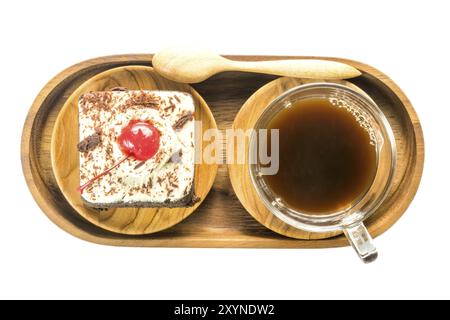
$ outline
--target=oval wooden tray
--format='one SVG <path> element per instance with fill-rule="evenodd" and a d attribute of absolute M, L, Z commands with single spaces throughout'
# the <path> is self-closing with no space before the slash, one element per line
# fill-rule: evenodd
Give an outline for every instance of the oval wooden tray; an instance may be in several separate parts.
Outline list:
<path fill-rule="evenodd" d="M 220 165 L 216 179 L 209 195 L 195 213 L 180 223 L 166 230 L 148 235 L 128 235 L 115 233 L 99 228 L 81 217 L 65 199 L 58 187 L 52 170 L 50 154 L 50 140 L 57 115 L 68 97 L 85 81 L 100 72 L 124 65 L 138 65 L 151 66 L 152 55 L 121 55 L 97 58 L 80 63 L 65 70 L 52 79 L 40 92 L 29 111 L 23 130 L 21 150 L 21 157 L 24 174 L 31 193 L 40 207 L 55 224 L 73 235 L 85 240 L 101 244 L 123 246 L 176 247 L 261 247 L 284 248 L 319 248 L 345 246 L 348 242 L 342 235 L 327 239 L 307 240 L 299 240 L 281 236 L 263 226 L 247 213 L 235 195 L 231 186 L 226 165 Z M 397 85 L 381 72 L 365 64 L 345 59 L 326 58 L 351 64 L 362 71 L 363 75 L 350 81 L 367 92 L 380 105 L 389 112 L 389 120 L 397 134 L 397 147 L 404 160 L 399 167 L 401 173 L 396 177 L 396 182 L 400 187 L 391 194 L 390 198 L 368 222 L 369 228 L 375 238 L 391 227 L 402 215 L 412 200 L 417 190 L 423 169 L 424 151 L 423 136 L 418 118 L 410 102 Z M 220 129 L 230 128 L 240 108 L 250 96 L 262 86 L 277 78 L 273 76 L 233 72 L 226 72 L 192 86 L 208 103 Z M 253 61 L 268 59 L 293 58 L 295 57 L 239 56 L 231 56 L 230 59 Z"/>

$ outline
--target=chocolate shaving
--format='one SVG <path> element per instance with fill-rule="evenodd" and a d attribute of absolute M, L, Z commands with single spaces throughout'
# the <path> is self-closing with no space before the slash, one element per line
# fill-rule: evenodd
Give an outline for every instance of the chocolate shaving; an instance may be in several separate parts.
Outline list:
<path fill-rule="evenodd" d="M 141 162 L 137 164 L 134 168 L 135 170 L 139 168 L 143 165 L 144 165 L 145 161 L 141 161 Z"/>
<path fill-rule="evenodd" d="M 174 188 L 178 188 L 179 187 L 178 182 L 178 178 L 174 174 L 172 171 L 168 176 L 168 181 L 170 186 Z"/>
<path fill-rule="evenodd" d="M 90 110 L 104 110 L 108 111 L 112 108 L 110 104 L 112 101 L 112 92 L 89 92 L 84 94 L 80 98 L 79 103 L 80 109 L 83 113 L 87 113 Z"/>
<path fill-rule="evenodd" d="M 154 96 L 149 94 L 141 93 L 141 95 L 135 95 L 130 98 L 130 103 L 134 105 L 141 105 L 147 107 L 157 107 L 159 104 L 160 103 L 158 99 Z"/>
<path fill-rule="evenodd" d="M 142 104 L 141 105 L 146 108 L 149 108 L 158 109 L 159 103 L 160 102 L 156 101 L 154 102 L 146 102 Z"/>
<path fill-rule="evenodd" d="M 152 93 L 148 93 L 144 91 L 138 91 L 140 92 L 132 91 L 130 94 L 129 98 L 121 105 L 121 108 L 128 109 L 126 108 L 131 108 L 139 106 L 141 107 L 148 108 L 158 109 L 161 103 L 160 98 Z"/>
<path fill-rule="evenodd" d="M 164 108 L 164 111 L 167 112 L 169 111 L 172 112 L 175 110 L 175 106 L 174 104 L 170 104 L 169 106 Z"/>
<path fill-rule="evenodd" d="M 157 163 L 160 163 L 163 157 L 163 153 L 161 152 L 157 152 L 157 153 L 154 157 L 155 160 L 153 160 Z"/>
<path fill-rule="evenodd" d="M 185 114 L 184 114 L 177 120 L 173 126 L 174 131 L 175 130 L 179 130 L 189 121 L 193 119 L 194 115 L 192 112 L 190 112 Z"/>
<path fill-rule="evenodd" d="M 80 142 L 77 146 L 79 152 L 87 152 L 93 149 L 98 145 L 101 143 L 100 137 L 100 133 L 98 132 L 95 133 L 87 137 Z"/>

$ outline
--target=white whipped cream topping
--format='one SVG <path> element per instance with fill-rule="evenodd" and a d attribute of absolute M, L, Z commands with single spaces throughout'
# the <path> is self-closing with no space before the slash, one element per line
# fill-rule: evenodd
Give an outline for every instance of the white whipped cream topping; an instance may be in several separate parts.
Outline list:
<path fill-rule="evenodd" d="M 101 131 L 101 144 L 86 153 L 80 153 L 80 185 L 84 184 L 95 176 L 111 167 L 125 156 L 116 141 L 122 130 L 132 119 L 150 120 L 161 133 L 160 147 L 156 155 L 136 168 L 140 162 L 131 158 L 126 160 L 113 170 L 97 180 L 84 190 L 82 197 L 87 201 L 94 204 L 114 204 L 120 202 L 136 202 L 163 203 L 168 200 L 174 202 L 185 197 L 191 190 L 194 178 L 195 157 L 194 132 L 195 125 L 193 120 L 188 121 L 181 129 L 174 131 L 173 127 L 183 114 L 195 112 L 195 108 L 192 97 L 187 93 L 168 91 L 143 91 L 147 94 L 151 94 L 162 101 L 158 109 L 137 105 L 124 108 L 125 103 L 133 94 L 138 95 L 140 91 L 117 91 L 105 93 L 94 94 L 111 94 L 111 100 L 108 104 L 109 108 L 98 108 L 88 101 L 80 100 L 79 107 L 79 119 L 80 141 L 95 133 L 98 127 Z M 175 163 L 170 160 L 174 154 L 178 154 L 181 149 L 181 156 L 176 158 L 179 162 Z"/>

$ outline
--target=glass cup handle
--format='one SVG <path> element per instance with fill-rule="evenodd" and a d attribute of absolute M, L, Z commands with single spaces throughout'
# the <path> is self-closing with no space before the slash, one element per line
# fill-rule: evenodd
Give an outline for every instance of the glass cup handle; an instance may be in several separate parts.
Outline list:
<path fill-rule="evenodd" d="M 359 256 L 364 263 L 370 263 L 376 260 L 378 256 L 377 251 L 375 247 L 371 236 L 366 228 L 363 223 L 361 223 L 345 228 L 344 232 L 348 240 Z"/>

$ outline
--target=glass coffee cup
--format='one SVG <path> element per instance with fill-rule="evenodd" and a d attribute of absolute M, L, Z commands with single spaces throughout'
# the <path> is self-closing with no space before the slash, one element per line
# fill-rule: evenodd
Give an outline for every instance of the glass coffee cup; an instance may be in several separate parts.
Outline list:
<path fill-rule="evenodd" d="M 271 213 L 290 226 L 306 231 L 319 233 L 343 231 L 350 243 L 362 260 L 367 263 L 375 260 L 378 255 L 371 236 L 364 225 L 364 221 L 374 213 L 386 197 L 391 185 L 396 163 L 396 148 L 394 136 L 389 123 L 383 113 L 372 99 L 364 93 L 349 86 L 335 83 L 312 83 L 298 86 L 287 91 L 270 103 L 258 119 L 254 128 L 256 133 L 262 129 L 267 129 L 270 122 L 283 108 L 288 108 L 299 101 L 307 99 L 325 99 L 337 107 L 344 107 L 352 112 L 354 116 L 361 120 L 361 125 L 366 127 L 371 137 L 371 142 L 375 149 L 376 160 L 375 167 L 371 182 L 366 191 L 354 199 L 343 208 L 336 210 L 317 213 L 295 208 L 284 201 L 283 197 L 275 193 L 264 180 L 264 167 L 258 159 L 258 146 L 261 146 L 261 137 L 256 134 L 252 134 L 249 145 L 249 167 L 250 175 L 253 185 L 264 204 Z"/>

